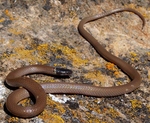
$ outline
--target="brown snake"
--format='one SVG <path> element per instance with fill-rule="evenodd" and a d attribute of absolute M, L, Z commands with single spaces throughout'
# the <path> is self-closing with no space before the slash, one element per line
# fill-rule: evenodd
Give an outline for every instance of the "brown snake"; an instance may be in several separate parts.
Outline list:
<path fill-rule="evenodd" d="M 67 76 L 71 74 L 72 72 L 71 70 L 59 68 L 56 68 L 44 65 L 33 65 L 20 68 L 10 72 L 6 78 L 6 83 L 10 86 L 14 87 L 18 87 L 19 89 L 16 90 L 9 95 L 6 102 L 6 106 L 9 112 L 16 116 L 21 117 L 27 118 L 29 117 L 33 117 L 41 113 L 44 109 L 46 105 L 46 93 L 61 93 L 80 94 L 92 96 L 115 96 L 131 92 L 132 91 L 139 87 L 141 82 L 141 78 L 138 72 L 131 66 L 122 60 L 115 56 L 111 54 L 102 47 L 95 38 L 86 31 L 83 26 L 87 23 L 104 17 L 112 14 L 124 11 L 132 12 L 140 17 L 143 22 L 143 27 L 142 25 L 143 28 L 145 24 L 145 20 L 144 18 L 140 13 L 133 9 L 129 8 L 124 8 L 122 9 L 116 9 L 106 13 L 93 16 L 87 17 L 81 20 L 79 24 L 78 29 L 81 35 L 94 47 L 98 54 L 108 61 L 109 61 L 115 64 L 124 72 L 129 76 L 132 81 L 126 84 L 118 86 L 108 87 L 98 87 L 90 85 L 82 84 L 76 84 L 59 82 L 53 83 L 47 83 L 39 84 L 30 78 L 26 77 L 24 77 L 25 75 L 38 73 L 54 75 Z M 18 105 L 19 102 L 24 99 L 30 96 L 31 93 L 34 96 L 35 100 L 35 104 L 30 106 L 25 107 Z"/>

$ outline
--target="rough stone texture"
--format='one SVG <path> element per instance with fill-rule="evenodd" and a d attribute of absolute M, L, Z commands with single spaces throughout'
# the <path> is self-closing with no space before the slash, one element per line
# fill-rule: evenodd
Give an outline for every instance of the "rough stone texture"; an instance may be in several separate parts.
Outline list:
<path fill-rule="evenodd" d="M 150 123 L 150 41 L 150 4 L 149 0 L 115 0 L 110 2 L 110 0 L 47 0 L 41 1 L 43 0 L 0 0 L 0 44 L 1 42 L 0 51 L 0 63 L 1 67 L 0 72 L 0 119 L 1 123 L 5 123 L 9 122 L 14 123 L 85 123 Z M 7 97 L 11 91 L 5 87 L 4 82 L 6 75 L 11 71 L 19 67 L 34 64 L 47 64 L 54 66 L 66 67 L 73 70 L 74 72 L 72 77 L 67 79 L 61 79 L 40 75 L 33 76 L 33 78 L 37 78 L 37 81 L 45 82 L 49 81 L 52 82 L 61 81 L 73 83 L 81 83 L 98 85 L 103 86 L 110 86 L 122 84 L 130 81 L 127 76 L 120 71 L 117 67 L 101 58 L 90 45 L 78 32 L 77 27 L 81 19 L 88 16 L 106 12 L 118 8 L 123 8 L 126 7 L 131 7 L 143 14 L 146 20 L 146 25 L 142 31 L 141 29 L 142 25 L 140 19 L 134 14 L 127 12 L 119 13 L 96 21 L 86 25 L 85 28 L 109 51 L 134 66 L 142 76 L 142 82 L 141 87 L 131 93 L 115 97 L 111 97 L 107 98 L 103 97 L 90 97 L 82 95 L 48 95 L 47 104 L 46 108 L 39 116 L 29 119 L 25 119 L 14 117 L 8 113 L 4 107 L 5 102 Z M 29 100 L 26 100 L 21 103 L 27 104 Z"/>

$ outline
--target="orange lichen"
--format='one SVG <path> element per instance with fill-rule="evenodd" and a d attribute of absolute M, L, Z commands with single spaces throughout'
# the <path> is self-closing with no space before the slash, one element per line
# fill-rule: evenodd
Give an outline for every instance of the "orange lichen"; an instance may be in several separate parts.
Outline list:
<path fill-rule="evenodd" d="M 106 68 L 109 70 L 113 71 L 115 73 L 113 73 L 117 78 L 119 74 L 119 71 L 115 64 L 109 62 L 105 64 Z"/>
<path fill-rule="evenodd" d="M 112 70 L 115 71 L 116 69 L 114 64 L 109 62 L 107 63 L 105 64 L 107 65 L 105 65 L 108 70 Z"/>
<path fill-rule="evenodd" d="M 115 71 L 114 74 L 116 77 L 119 76 L 120 72 L 119 74 L 119 71 Z"/>
<path fill-rule="evenodd" d="M 10 20 L 14 20 L 15 19 L 9 11 L 7 8 L 4 12 L 6 16 L 7 15 L 10 19 Z"/>

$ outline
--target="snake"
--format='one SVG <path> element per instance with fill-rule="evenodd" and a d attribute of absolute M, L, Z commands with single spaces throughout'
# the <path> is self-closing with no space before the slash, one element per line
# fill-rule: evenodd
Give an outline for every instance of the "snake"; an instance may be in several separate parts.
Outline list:
<path fill-rule="evenodd" d="M 12 115 L 23 118 L 29 118 L 34 117 L 40 114 L 44 109 L 46 105 L 46 95 L 47 93 L 58 94 L 78 94 L 97 97 L 108 97 L 117 96 L 132 92 L 133 91 L 139 87 L 141 83 L 141 77 L 137 70 L 132 67 L 132 66 L 121 59 L 120 58 L 113 55 L 106 50 L 90 33 L 85 30 L 84 26 L 85 24 L 96 20 L 116 13 L 125 11 L 134 13 L 135 14 L 142 20 L 142 28 L 143 28 L 145 24 L 145 20 L 142 14 L 137 11 L 137 10 L 130 8 L 119 8 L 106 12 L 107 13 L 98 14 L 96 15 L 83 18 L 79 23 L 78 28 L 78 30 L 81 36 L 85 39 L 91 44 L 98 54 L 106 60 L 114 64 L 119 68 L 130 78 L 130 82 L 126 84 L 121 85 L 117 86 L 105 87 L 90 85 L 89 84 L 77 83 L 54 82 L 38 83 L 29 76 L 27 75 L 36 74 L 43 74 L 63 77 L 72 75 L 72 70 L 65 68 L 60 68 L 54 67 L 47 65 L 31 65 L 18 68 L 10 72 L 6 77 L 5 81 L 7 85 L 7 86 L 14 87 L 16 90 L 9 94 L 6 101 L 6 105 L 5 103 L 7 109 Z M 34 99 L 34 103 L 30 105 L 26 106 L 21 106 L 20 101 L 24 99 L 29 97 L 33 97 Z"/>

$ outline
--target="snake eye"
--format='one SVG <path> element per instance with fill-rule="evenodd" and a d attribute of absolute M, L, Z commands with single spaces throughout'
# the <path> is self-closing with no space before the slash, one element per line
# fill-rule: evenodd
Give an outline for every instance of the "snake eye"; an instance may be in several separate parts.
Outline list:
<path fill-rule="evenodd" d="M 72 71 L 68 69 L 62 68 L 56 68 L 55 71 L 56 69 L 56 74 L 62 76 L 70 76 L 72 73 Z"/>

